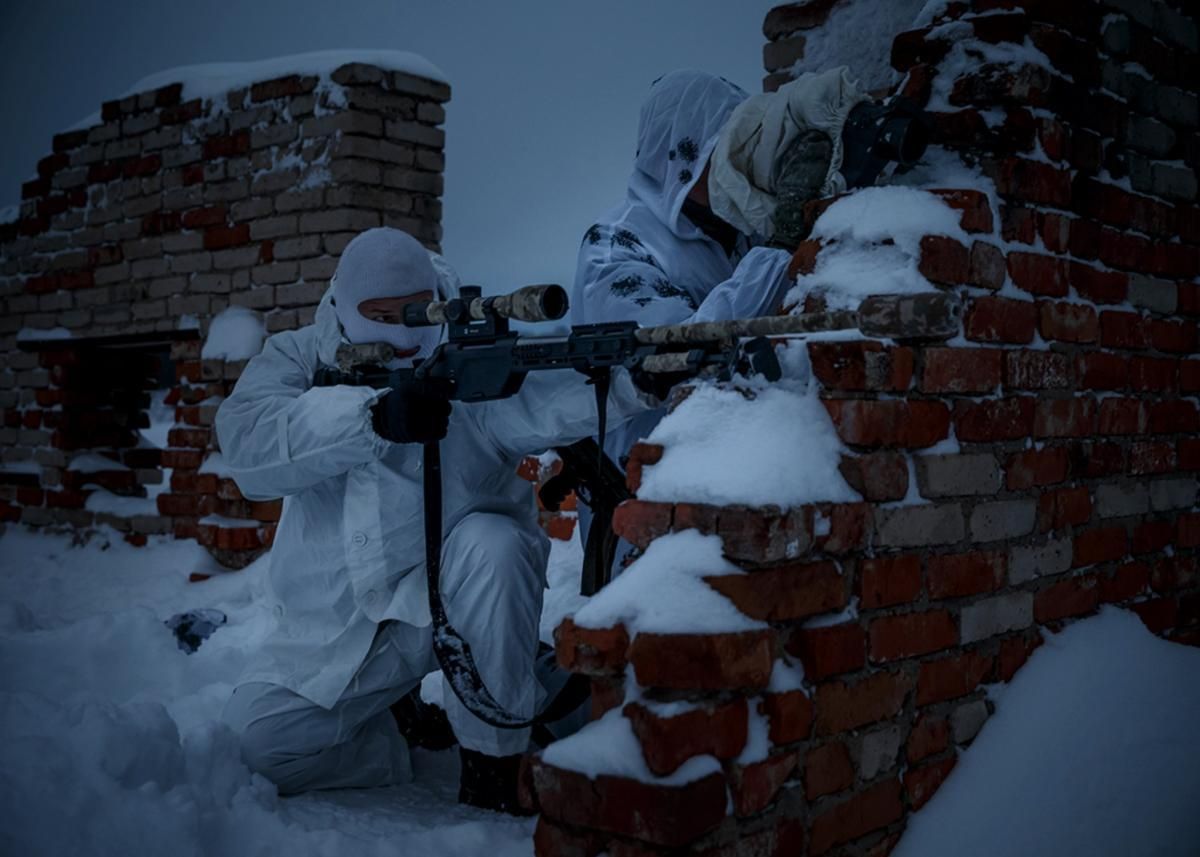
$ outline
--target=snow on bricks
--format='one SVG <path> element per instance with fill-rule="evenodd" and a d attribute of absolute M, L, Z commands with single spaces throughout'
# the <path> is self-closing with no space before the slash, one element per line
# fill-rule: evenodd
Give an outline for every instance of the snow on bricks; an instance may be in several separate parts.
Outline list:
<path fill-rule="evenodd" d="M 419 57 L 393 52 L 307 54 L 240 66 L 192 67 L 181 80 L 164 71 L 132 94 L 103 103 L 97 123 L 54 137 L 51 154 L 37 163 L 38 178 L 24 185 L 17 221 L 0 225 L 0 254 L 5 268 L 0 403 L 6 418 L 0 441 L 3 463 L 22 462 L 44 488 L 57 488 L 72 458 L 92 450 L 128 467 L 127 476 L 78 485 L 76 493 L 21 491 L 0 482 L 5 514 L 39 526 L 113 525 L 133 538 L 157 531 L 201 539 L 223 562 L 241 567 L 270 544 L 280 503 L 248 503 L 222 475 L 211 427 L 216 407 L 267 334 L 309 324 L 343 248 L 356 231 L 381 224 L 407 229 L 432 248 L 438 248 L 444 111 L 450 92 L 439 72 Z M 231 311 L 258 314 L 258 337 L 246 353 L 200 353 L 218 318 Z M 110 393 L 116 373 L 139 380 Z M 155 460 L 136 464 L 153 436 Z M 161 386 L 173 363 L 175 383 Z M 143 368 L 147 359 L 167 366 Z"/>
<path fill-rule="evenodd" d="M 1195 23 L 1190 43 L 1127 3 L 1009 5 L 975 0 L 946 6 L 896 38 L 891 51 L 903 91 L 934 112 L 934 138 L 927 162 L 899 183 L 808 204 L 808 234 L 794 254 L 787 312 L 853 309 L 870 294 L 953 293 L 964 307 L 961 328 L 945 337 L 812 336 L 781 349 L 793 410 L 768 408 L 752 382 L 734 411 L 692 409 L 695 423 L 719 438 L 706 448 L 678 406 L 649 441 L 633 449 L 626 474 L 637 497 L 617 510 L 615 528 L 646 553 L 627 571 L 646 582 L 611 593 L 602 619 L 582 611 L 558 629 L 559 660 L 606 687 L 602 735 L 621 734 L 605 767 L 578 750 L 541 760 L 545 769 L 585 776 L 592 802 L 617 776 L 640 788 L 724 790 L 729 799 L 719 814 L 678 823 L 677 838 L 542 800 L 543 826 L 586 854 L 889 853 L 911 813 L 928 803 L 994 710 L 983 687 L 1011 679 L 1046 636 L 1110 603 L 1133 611 L 1152 632 L 1182 643 L 1200 643 L 1197 482 L 1200 465 L 1200 361 L 1194 360 L 1200 287 L 1194 100 L 1179 70 L 1196 66 Z M 781 6 L 768 17 L 768 89 L 787 79 L 838 4 Z M 689 534 L 715 540 L 687 575 L 664 567 L 655 550 Z M 755 415 L 779 421 L 774 436 L 758 427 Z M 804 839 L 790 851 L 777 850 L 785 835 Z M 805 432 L 781 425 L 786 412 Z M 635 610 L 639 591 L 654 604 Z M 772 483 L 772 470 L 795 475 Z M 724 433 L 721 418 L 742 428 Z"/>

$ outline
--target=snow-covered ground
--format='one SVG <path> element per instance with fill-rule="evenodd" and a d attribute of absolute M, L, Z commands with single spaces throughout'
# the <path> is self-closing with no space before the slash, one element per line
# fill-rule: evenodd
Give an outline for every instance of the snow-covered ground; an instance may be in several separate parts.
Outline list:
<path fill-rule="evenodd" d="M 111 530 L 77 546 L 66 536 L 40 535 L 11 526 L 0 538 L 0 848 L 3 855 L 260 855 L 292 854 L 531 855 L 532 822 L 457 805 L 458 752 L 415 752 L 416 781 L 402 787 L 278 798 L 273 786 L 241 765 L 232 735 L 216 721 L 241 669 L 273 622 L 264 597 L 265 562 L 199 583 L 186 582 L 191 571 L 211 572 L 215 565 L 199 545 L 155 536 L 147 548 L 132 548 Z M 579 544 L 555 542 L 544 627 L 549 629 L 578 602 Z M 213 606 L 227 613 L 229 621 L 189 657 L 162 622 L 176 612 Z"/>
<path fill-rule="evenodd" d="M 285 799 L 241 764 L 232 736 L 216 720 L 234 681 L 272 621 L 263 596 L 265 562 L 200 583 L 186 583 L 189 572 L 214 570 L 208 555 L 196 544 L 155 537 L 146 548 L 131 548 L 112 531 L 75 546 L 68 536 L 43 535 L 10 526 L 0 544 L 0 855 L 179 855 L 372 854 L 529 856 L 533 823 L 457 805 L 457 753 L 415 753 L 416 782 L 390 789 L 320 793 Z M 996 689 L 997 711 L 931 803 L 913 818 L 897 855 L 1183 855 L 1200 853 L 1200 731 L 1200 651 L 1160 641 L 1131 615 L 1110 609 L 1047 640 L 1009 686 Z M 576 542 L 555 542 L 542 635 L 583 604 L 576 591 L 581 552 Z M 184 655 L 162 621 L 174 613 L 198 607 L 219 607 L 230 619 L 194 655 Z"/>

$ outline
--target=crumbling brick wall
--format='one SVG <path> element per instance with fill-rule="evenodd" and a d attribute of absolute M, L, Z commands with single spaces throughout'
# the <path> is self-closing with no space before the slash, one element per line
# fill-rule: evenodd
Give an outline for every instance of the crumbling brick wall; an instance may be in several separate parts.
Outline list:
<path fill-rule="evenodd" d="M 24 184 L 18 220 L 0 225 L 0 411 L 0 519 L 39 525 L 111 524 L 139 543 L 149 532 L 198 537 L 230 565 L 242 565 L 270 543 L 280 503 L 248 503 L 218 468 L 201 469 L 216 450 L 212 427 L 216 407 L 237 379 L 245 361 L 201 360 L 202 345 L 212 318 L 231 305 L 260 312 L 268 334 L 309 324 L 346 243 L 362 229 L 383 225 L 405 229 L 434 250 L 439 247 L 446 84 L 375 65 L 349 61 L 320 74 L 295 74 L 257 82 L 211 97 L 189 97 L 182 82 L 106 102 L 93 125 L 54 136 L 51 153 L 37 163 L 37 178 Z M 164 362 L 175 371 L 167 402 L 175 406 L 176 424 L 162 450 L 139 445 L 136 429 L 145 426 L 148 395 Z M 128 515 L 89 511 L 88 495 L 97 486 L 135 499 L 159 484 L 155 507 Z M 102 453 L 114 462 L 111 470 L 72 471 L 70 462 L 87 452 Z"/>
<path fill-rule="evenodd" d="M 841 470 L 863 502 L 780 509 L 633 500 L 617 511 L 616 527 L 643 548 L 666 533 L 693 528 L 722 537 L 725 556 L 750 574 L 708 579 L 747 616 L 769 623 L 768 629 L 726 634 L 649 634 L 563 623 L 557 635 L 561 663 L 592 678 L 596 715 L 620 708 L 634 737 L 632 773 L 594 776 L 534 759 L 529 787 L 542 812 L 535 837 L 538 855 L 885 855 L 897 844 L 908 815 L 929 800 L 994 710 L 983 686 L 1009 680 L 1049 632 L 1113 603 L 1134 611 L 1153 632 L 1181 643 L 1200 645 L 1198 470 L 1200 466 L 1200 360 L 1195 357 L 1200 299 L 1200 222 L 1195 175 L 1200 166 L 1197 21 L 1182 3 L 1141 0 L 976 0 L 947 3 L 925 27 L 896 34 L 890 59 L 905 76 L 899 88 L 934 111 L 935 149 L 955 156 L 978 183 L 941 192 L 961 214 L 967 242 L 933 235 L 921 241 L 920 272 L 966 308 L 961 332 L 947 341 L 849 340 L 806 344 L 829 418 L 848 449 Z M 664 450 L 645 444 L 634 449 L 628 474 L 634 490 Z M 769 751 L 761 760 L 742 761 L 756 717 L 768 722 Z M 813 238 L 795 253 L 794 272 L 810 274 L 830 247 Z M 686 762 L 706 755 L 719 760 L 720 769 L 689 781 L 667 779 Z M 784 658 L 803 664 L 803 686 L 782 689 L 771 678 Z M 809 3 L 774 11 L 769 21 L 796 20 L 833 3 Z"/>

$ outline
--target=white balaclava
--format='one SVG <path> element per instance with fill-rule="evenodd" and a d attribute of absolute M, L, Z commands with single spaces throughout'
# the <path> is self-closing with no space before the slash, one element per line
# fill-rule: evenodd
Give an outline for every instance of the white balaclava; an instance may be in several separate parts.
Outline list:
<path fill-rule="evenodd" d="M 431 290 L 435 299 L 439 299 L 438 278 L 425 248 L 413 237 L 398 229 L 383 227 L 368 230 L 353 238 L 342 253 L 332 280 L 334 308 L 346 338 L 353 344 L 384 342 L 401 351 L 420 349 L 411 359 L 426 358 L 440 340 L 440 329 L 436 327 L 410 327 L 371 320 L 361 315 L 356 307 L 368 299 L 401 297 Z"/>

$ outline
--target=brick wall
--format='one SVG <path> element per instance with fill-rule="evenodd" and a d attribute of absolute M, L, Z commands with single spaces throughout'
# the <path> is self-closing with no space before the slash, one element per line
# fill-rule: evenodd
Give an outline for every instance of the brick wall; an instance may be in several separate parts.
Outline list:
<path fill-rule="evenodd" d="M 24 184 L 18 220 L 0 225 L 0 407 L 0 519 L 42 525 L 112 524 L 138 543 L 150 532 L 198 537 L 229 565 L 240 566 L 269 544 L 280 503 L 248 503 L 218 468 L 201 469 L 216 447 L 211 426 L 217 405 L 235 382 L 244 363 L 201 359 L 201 347 L 212 318 L 232 304 L 260 312 L 268 334 L 309 324 L 346 243 L 362 229 L 383 225 L 403 228 L 434 249 L 439 248 L 446 84 L 372 65 L 350 61 L 320 74 L 296 74 L 252 83 L 214 97 L 191 97 L 181 82 L 104 103 L 96 124 L 54 136 L 50 153 L 37 164 L 37 178 Z M 176 422 L 164 450 L 139 445 L 136 429 L 147 424 L 148 390 L 161 387 L 164 363 Z M 132 499 L 158 493 L 151 508 L 124 514 L 88 510 L 88 495 L 98 487 Z M 70 462 L 83 453 L 102 453 L 114 462 L 112 471 L 73 472 Z"/>
<path fill-rule="evenodd" d="M 1200 306 L 1200 237 L 1195 174 L 1200 165 L 1197 22 L 1176 2 L 976 0 L 952 3 L 925 28 L 896 34 L 891 56 L 905 92 L 930 106 L 937 128 L 931 157 L 953 156 L 973 182 L 940 192 L 961 214 L 967 242 L 931 235 L 921 241 L 919 269 L 933 284 L 960 297 L 966 309 L 961 332 L 945 341 L 852 340 L 806 344 L 831 422 L 849 450 L 840 469 L 864 501 L 783 509 L 635 500 L 618 510 L 616 528 L 641 547 L 670 532 L 695 528 L 722 536 L 725 556 L 750 574 L 708 580 L 747 616 L 768 623 L 767 629 L 724 634 L 648 634 L 564 623 L 558 630 L 559 661 L 593 680 L 596 714 L 620 709 L 635 740 L 628 774 L 595 776 L 533 759 L 528 786 L 541 811 L 535 841 L 538 855 L 885 855 L 896 845 L 908 815 L 928 801 L 994 710 L 983 685 L 1009 680 L 1048 633 L 1112 603 L 1134 611 L 1153 632 L 1181 643 L 1200 645 L 1200 513 L 1196 504 L 1200 449 L 1200 359 L 1195 357 Z M 645 444 L 634 449 L 628 476 L 633 490 L 663 451 Z M 667 777 L 698 756 L 718 759 L 716 770 L 685 783 Z M 814 238 L 797 250 L 794 271 L 810 273 L 829 246 Z M 803 665 L 804 682 L 785 689 L 771 678 L 785 660 Z M 769 729 L 766 755 L 743 755 L 761 718 Z M 769 21 L 812 11 L 810 2 L 772 12 Z"/>

